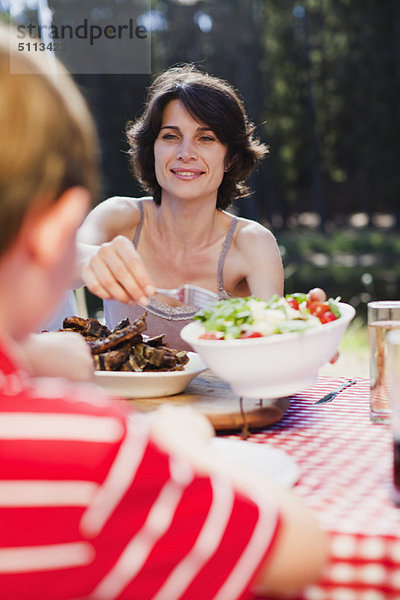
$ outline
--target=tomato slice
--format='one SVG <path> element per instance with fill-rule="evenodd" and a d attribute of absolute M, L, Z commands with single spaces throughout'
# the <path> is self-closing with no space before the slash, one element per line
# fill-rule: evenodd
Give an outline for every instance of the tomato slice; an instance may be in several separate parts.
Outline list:
<path fill-rule="evenodd" d="M 291 308 L 298 310 L 299 310 L 299 305 L 298 301 L 294 298 L 286 298 L 287 302 Z"/>
<path fill-rule="evenodd" d="M 320 315 L 319 318 L 322 324 L 324 324 L 330 322 L 331 322 L 337 319 L 337 316 L 329 310 Z"/>
<path fill-rule="evenodd" d="M 198 337 L 200 338 L 198 339 L 215 340 L 219 340 L 223 339 L 223 337 L 215 332 L 211 331 L 207 331 Z"/>
<path fill-rule="evenodd" d="M 247 339 L 254 338 L 263 337 L 261 333 L 256 331 L 248 331 L 241 334 L 240 339 Z"/>
<path fill-rule="evenodd" d="M 315 301 L 308 301 L 307 303 L 307 307 L 312 315 L 319 317 L 324 313 L 326 312 L 330 312 L 330 308 L 328 303 Z"/>

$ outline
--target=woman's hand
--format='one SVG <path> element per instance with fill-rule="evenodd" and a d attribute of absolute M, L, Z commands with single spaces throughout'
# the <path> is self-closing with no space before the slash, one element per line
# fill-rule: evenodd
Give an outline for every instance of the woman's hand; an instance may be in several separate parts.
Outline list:
<path fill-rule="evenodd" d="M 308 293 L 307 295 L 310 301 L 325 302 L 327 298 L 325 291 L 323 289 L 316 287 L 317 288 L 312 288 Z"/>
<path fill-rule="evenodd" d="M 94 377 L 94 365 L 92 356 L 88 345 L 79 333 L 69 332 L 45 332 L 37 334 L 31 334 L 20 346 L 22 353 L 22 358 L 28 371 L 32 376 L 43 377 L 63 377 L 72 381 L 92 381 Z"/>
<path fill-rule="evenodd" d="M 137 302 L 143 305 L 148 304 L 148 296 L 154 294 L 155 287 L 140 256 L 129 239 L 121 234 L 113 239 L 98 246 L 92 246 L 78 242 L 78 247 L 81 252 L 92 256 L 86 265 L 82 269 L 81 274 L 83 282 L 91 292 L 103 299 L 119 301 L 128 304 L 133 304 Z"/>
<path fill-rule="evenodd" d="M 311 301 L 324 302 L 326 301 L 327 297 L 325 291 L 322 289 L 317 287 L 310 290 L 307 295 Z M 336 363 L 339 357 L 339 352 L 337 352 L 332 358 L 329 362 L 332 364 Z"/>

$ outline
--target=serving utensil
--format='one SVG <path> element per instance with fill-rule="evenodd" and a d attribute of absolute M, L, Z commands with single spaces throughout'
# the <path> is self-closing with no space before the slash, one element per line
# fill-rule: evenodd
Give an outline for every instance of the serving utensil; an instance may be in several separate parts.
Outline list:
<path fill-rule="evenodd" d="M 340 385 L 332 391 L 327 394 L 314 403 L 315 404 L 322 404 L 330 402 L 342 391 L 348 387 L 355 384 L 356 380 L 351 379 L 346 382 Z"/>
<path fill-rule="evenodd" d="M 205 308 L 218 299 L 218 295 L 211 291 L 195 285 L 189 284 L 185 284 L 177 288 L 173 289 L 156 288 L 156 292 L 162 295 L 176 299 L 186 305 L 190 305 L 200 309 Z"/>

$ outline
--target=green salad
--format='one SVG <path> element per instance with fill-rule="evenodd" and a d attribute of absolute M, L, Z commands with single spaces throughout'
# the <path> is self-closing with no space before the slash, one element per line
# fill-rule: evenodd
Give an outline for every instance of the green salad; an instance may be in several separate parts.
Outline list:
<path fill-rule="evenodd" d="M 202 323 L 204 330 L 199 337 L 203 339 L 221 339 L 228 340 L 261 337 L 291 332 L 303 332 L 311 328 L 319 327 L 340 317 L 338 302 L 340 298 L 323 301 L 310 300 L 306 294 L 294 293 L 282 297 L 275 295 L 268 301 L 253 297 L 237 298 L 218 301 L 197 313 L 194 318 Z"/>

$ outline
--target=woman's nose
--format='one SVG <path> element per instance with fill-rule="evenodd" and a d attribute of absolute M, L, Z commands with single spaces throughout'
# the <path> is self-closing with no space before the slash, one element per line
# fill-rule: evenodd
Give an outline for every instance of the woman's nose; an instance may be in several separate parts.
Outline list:
<path fill-rule="evenodd" d="M 193 146 L 190 142 L 187 142 L 183 141 L 178 149 L 177 154 L 177 159 L 186 162 L 193 159 L 197 159 L 197 154 Z"/>

